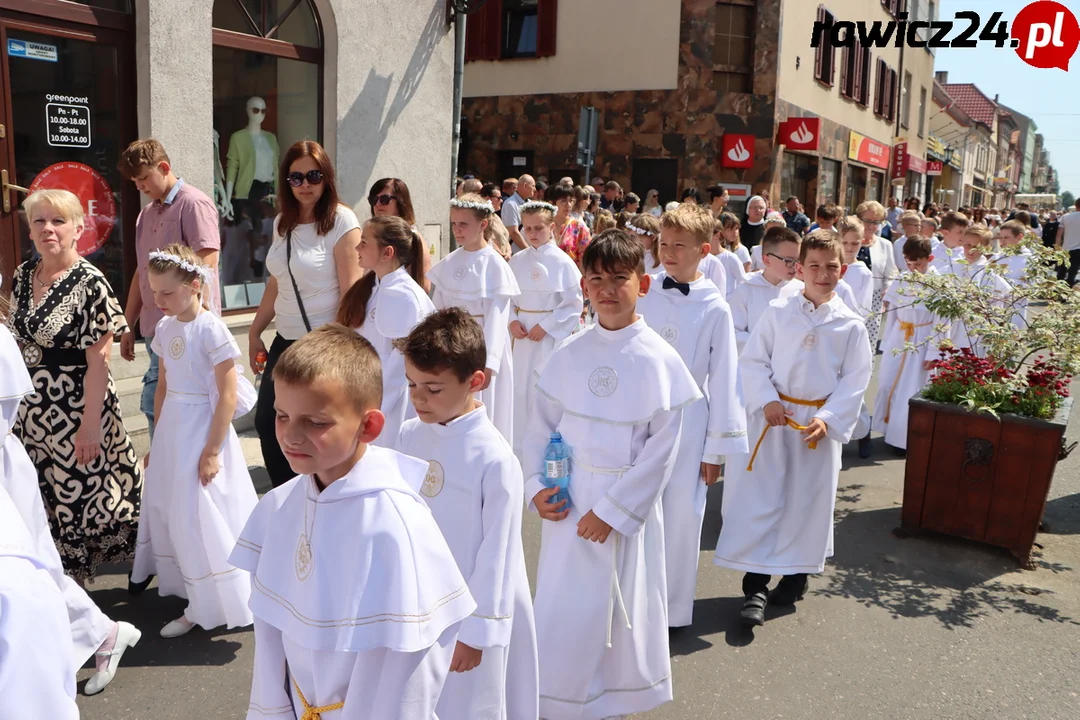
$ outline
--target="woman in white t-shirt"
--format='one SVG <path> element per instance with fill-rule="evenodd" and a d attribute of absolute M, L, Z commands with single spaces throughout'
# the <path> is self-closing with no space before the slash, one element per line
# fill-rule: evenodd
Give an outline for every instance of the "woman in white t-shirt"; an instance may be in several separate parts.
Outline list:
<path fill-rule="evenodd" d="M 281 163 L 278 193 L 280 212 L 275 221 L 273 240 L 266 257 L 267 283 L 257 314 L 249 332 L 249 349 L 253 372 L 263 374 L 256 411 L 255 425 L 259 436 L 266 468 L 274 487 L 279 486 L 295 476 L 277 442 L 275 428 L 273 368 L 280 355 L 294 342 L 311 330 L 334 321 L 341 296 L 361 277 L 356 250 L 361 238 L 360 224 L 352 210 L 339 202 L 333 167 L 325 151 L 318 143 L 306 140 L 295 143 L 286 153 Z M 260 352 L 267 352 L 261 336 L 272 320 L 276 320 L 277 334 L 266 356 L 265 366 L 259 362 Z"/>

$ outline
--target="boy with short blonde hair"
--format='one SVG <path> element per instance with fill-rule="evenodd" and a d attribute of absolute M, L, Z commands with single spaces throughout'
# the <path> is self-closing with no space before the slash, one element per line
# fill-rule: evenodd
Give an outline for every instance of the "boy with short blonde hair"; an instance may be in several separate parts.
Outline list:
<path fill-rule="evenodd" d="M 750 455 L 730 458 L 724 486 L 723 525 L 716 549 L 715 564 L 743 571 L 744 604 L 740 616 L 745 625 L 763 625 L 766 603 L 792 604 L 806 594 L 808 574 L 822 572 L 826 558 L 832 554 L 833 516 L 842 445 L 851 439 L 871 374 L 872 358 L 864 320 L 842 302 L 834 290 L 845 272 L 842 246 L 836 233 L 816 231 L 805 237 L 799 250 L 798 267 L 806 282 L 801 292 L 773 302 L 762 315 L 740 357 L 741 382 L 748 412 L 749 439 L 756 442 Z M 768 585 L 773 574 L 785 576 L 769 598 Z"/>
<path fill-rule="evenodd" d="M 698 270 L 720 290 L 722 295 L 726 295 L 728 284 L 725 267 L 718 257 L 710 252 L 709 240 L 711 239 L 714 220 L 710 211 L 693 203 L 682 203 L 678 208 L 665 213 L 661 218 L 661 235 L 665 229 L 678 231 L 690 237 L 704 237 L 705 252 L 699 259 Z"/>
<path fill-rule="evenodd" d="M 692 624 L 702 525 L 705 511 L 707 489 L 719 479 L 724 455 L 747 452 L 745 417 L 737 389 L 737 349 L 730 308 L 721 294 L 697 267 L 700 260 L 709 256 L 710 231 L 713 221 L 707 210 L 684 204 L 663 217 L 658 253 L 664 270 L 652 276 L 649 292 L 637 305 L 646 322 L 679 353 L 704 396 L 684 410 L 677 454 L 671 478 L 663 492 L 663 507 L 669 627 L 682 627 Z"/>
<path fill-rule="evenodd" d="M 905 260 L 902 249 L 906 238 L 910 236 L 916 236 L 920 234 L 922 217 L 918 212 L 908 210 L 904 212 L 899 219 L 899 228 L 900 232 L 894 234 L 892 238 L 893 250 L 895 260 L 897 268 L 901 269 L 905 267 Z"/>
<path fill-rule="evenodd" d="M 989 270 L 989 262 L 983 251 L 992 247 L 993 237 L 992 233 L 985 225 L 975 224 L 967 227 L 962 231 L 960 248 L 963 253 L 962 257 L 956 258 L 952 267 L 952 273 L 960 283 L 973 283 L 991 292 L 995 303 L 1002 305 L 1008 302 L 1012 289 L 1009 283 L 1001 276 Z M 952 324 L 952 343 L 959 348 L 970 347 L 977 353 L 982 353 L 978 337 L 969 335 L 966 325 L 958 321 Z"/>
<path fill-rule="evenodd" d="M 971 225 L 970 219 L 963 213 L 950 211 L 942 217 L 940 225 L 941 243 L 935 250 L 932 265 L 940 274 L 956 274 L 959 269 L 959 262 L 964 256 L 962 245 L 964 234 Z"/>
<path fill-rule="evenodd" d="M 372 344 L 349 328 L 330 323 L 304 336 L 283 354 L 274 369 L 277 439 L 297 477 L 264 496 L 250 517 L 229 562 L 251 573 L 256 646 L 248 719 L 279 716 L 316 717 L 338 710 L 348 718 L 432 718 L 454 654 L 459 626 L 477 607 L 432 514 L 417 491 L 428 472 L 428 463 L 370 444 L 383 430 L 381 366 Z"/>

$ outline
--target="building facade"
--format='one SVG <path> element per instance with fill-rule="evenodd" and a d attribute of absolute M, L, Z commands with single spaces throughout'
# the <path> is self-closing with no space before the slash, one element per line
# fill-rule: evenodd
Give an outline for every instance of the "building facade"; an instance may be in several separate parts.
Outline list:
<path fill-rule="evenodd" d="M 1034 120 L 1011 108 L 1003 106 L 1016 123 L 1019 132 L 1018 149 L 1018 172 L 1017 179 L 1018 193 L 1033 193 L 1034 181 L 1034 167 L 1037 157 L 1035 151 L 1035 139 L 1037 132 L 1037 126 Z"/>
<path fill-rule="evenodd" d="M 364 219 L 369 215 L 366 199 L 371 182 L 386 175 L 404 179 L 410 187 L 421 230 L 438 253 L 448 236 L 443 230 L 450 177 L 453 43 L 444 0 L 412 0 L 393 5 L 329 0 L 0 0 L 0 28 L 7 50 L 1 62 L 0 168 L 20 188 L 63 187 L 77 191 L 84 202 L 94 236 L 79 249 L 104 272 L 121 297 L 134 270 L 134 222 L 142 202 L 132 183 L 122 180 L 115 168 L 120 151 L 135 138 L 154 136 L 165 145 L 177 174 L 215 199 L 222 212 L 222 237 L 258 243 L 264 220 L 271 218 L 278 160 L 291 144 L 302 139 L 320 140 L 336 164 L 340 196 Z M 24 220 L 19 217 L 20 190 L 8 189 L 0 221 L 0 258 L 6 278 L 31 250 Z M 261 298 L 263 282 L 242 252 L 236 268 L 222 267 L 224 302 L 229 309 L 251 308 Z"/>
<path fill-rule="evenodd" d="M 817 20 L 887 20 L 904 10 L 923 20 L 935 12 L 934 3 L 891 0 L 830 0 L 826 4 L 741 0 L 490 0 L 469 22 L 465 79 L 463 172 L 499 179 L 524 174 L 614 179 L 640 195 L 657 188 L 664 202 L 678 198 L 684 189 L 720 182 L 730 189 L 735 210 L 752 194 L 768 190 L 773 208 L 795 194 L 811 212 L 821 202 L 835 201 L 852 208 L 863 200 L 924 193 L 928 119 L 933 79 L 933 55 L 925 48 L 864 49 L 833 46 L 827 39 L 814 49 L 810 31 Z M 580 110 L 590 105 L 600 112 L 597 160 L 589 175 L 576 163 Z"/>

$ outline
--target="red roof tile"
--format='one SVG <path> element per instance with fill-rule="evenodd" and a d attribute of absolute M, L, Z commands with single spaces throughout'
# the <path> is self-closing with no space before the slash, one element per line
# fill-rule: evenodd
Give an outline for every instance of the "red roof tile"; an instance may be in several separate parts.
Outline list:
<path fill-rule="evenodd" d="M 995 114 L 997 110 L 997 104 L 980 91 L 973 83 L 947 83 L 942 86 L 956 104 L 974 120 L 983 123 L 989 127 L 993 127 Z"/>

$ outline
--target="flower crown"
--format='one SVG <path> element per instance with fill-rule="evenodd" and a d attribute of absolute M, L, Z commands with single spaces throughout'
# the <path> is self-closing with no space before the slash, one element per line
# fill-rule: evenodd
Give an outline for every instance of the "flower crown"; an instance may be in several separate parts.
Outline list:
<path fill-rule="evenodd" d="M 554 214 L 558 212 L 558 208 L 554 205 L 543 201 L 529 201 L 520 206 L 520 212 L 539 211 L 549 211 Z"/>
<path fill-rule="evenodd" d="M 451 208 L 479 210 L 494 214 L 494 206 L 488 201 L 479 202 L 475 201 L 462 200 L 455 198 L 450 201 Z"/>
<path fill-rule="evenodd" d="M 149 254 L 149 259 L 163 261 L 176 266 L 188 272 L 193 272 L 200 276 L 204 282 L 211 282 L 212 278 L 211 273 L 209 268 L 203 265 L 196 265 L 191 263 L 176 255 L 160 251 L 151 251 Z"/>
<path fill-rule="evenodd" d="M 651 236 L 655 234 L 650 231 L 643 228 L 638 227 L 630 222 L 627 222 L 625 226 L 627 230 L 628 230 L 638 235 L 647 236 Z"/>

